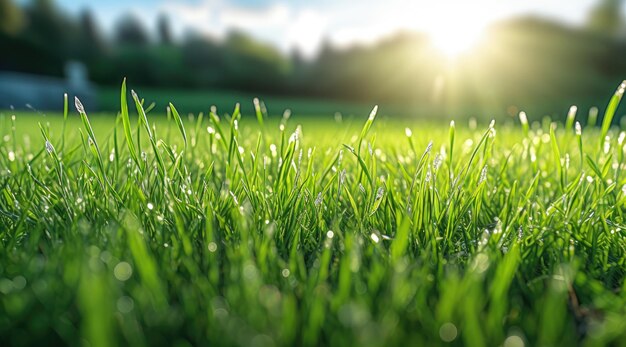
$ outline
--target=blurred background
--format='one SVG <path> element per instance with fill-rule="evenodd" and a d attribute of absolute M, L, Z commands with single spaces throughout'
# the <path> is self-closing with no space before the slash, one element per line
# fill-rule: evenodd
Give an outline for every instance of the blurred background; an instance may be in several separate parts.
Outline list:
<path fill-rule="evenodd" d="M 162 113 L 170 100 L 183 112 L 206 112 L 212 104 L 227 112 L 237 102 L 251 110 L 253 97 L 263 98 L 270 114 L 280 114 L 286 108 L 303 115 L 335 114 L 366 114 L 373 104 L 380 104 L 385 113 L 401 117 L 480 118 L 515 116 L 523 109 L 532 118 L 564 115 L 573 103 L 583 110 L 593 106 L 604 107 L 617 86 L 626 76 L 626 14 L 622 0 L 540 0 L 414 1 L 392 0 L 381 1 L 165 0 L 107 1 L 85 0 L 0 0 L 0 109 L 60 110 L 64 91 L 81 96 L 89 110 L 106 112 L 119 110 L 119 87 L 123 78 Z"/>

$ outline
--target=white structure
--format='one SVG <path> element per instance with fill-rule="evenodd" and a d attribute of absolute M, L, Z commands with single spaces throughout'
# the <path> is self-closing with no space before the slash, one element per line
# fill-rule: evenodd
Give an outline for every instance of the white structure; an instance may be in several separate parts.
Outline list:
<path fill-rule="evenodd" d="M 52 77 L 0 71 L 0 110 L 5 109 L 24 109 L 33 108 L 39 110 L 61 110 L 63 107 L 63 94 L 67 93 L 69 97 L 78 96 L 86 107 L 92 110 L 96 110 L 96 94 L 94 88 L 87 79 L 87 71 L 84 65 L 78 62 L 68 62 L 65 68 L 66 80 Z"/>

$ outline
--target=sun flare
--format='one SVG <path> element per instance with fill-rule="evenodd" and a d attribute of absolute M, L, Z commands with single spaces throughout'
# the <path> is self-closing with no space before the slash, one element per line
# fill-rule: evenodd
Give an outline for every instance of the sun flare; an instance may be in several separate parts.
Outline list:
<path fill-rule="evenodd" d="M 478 45 L 483 38 L 485 27 L 485 21 L 467 20 L 467 16 L 462 18 L 438 25 L 432 26 L 428 31 L 428 33 L 433 45 L 442 53 L 449 58 L 455 58 L 462 54 L 472 50 Z"/>

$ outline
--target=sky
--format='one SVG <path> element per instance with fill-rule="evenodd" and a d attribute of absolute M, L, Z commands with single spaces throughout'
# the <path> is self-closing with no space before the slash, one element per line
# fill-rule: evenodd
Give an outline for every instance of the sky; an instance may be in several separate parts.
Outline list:
<path fill-rule="evenodd" d="M 414 30 L 424 32 L 442 41 L 451 39 L 461 33 L 466 41 L 479 35 L 490 23 L 515 16 L 531 14 L 554 19 L 573 25 L 583 24 L 588 12 L 598 0 L 387 0 L 380 1 L 362 0 L 296 0 L 292 1 L 268 0 L 57 0 L 58 4 L 68 12 L 77 13 L 89 7 L 95 14 L 104 31 L 110 33 L 116 21 L 126 12 L 132 12 L 145 22 L 149 28 L 154 28 L 157 16 L 161 13 L 168 13 L 175 35 L 181 36 L 190 29 L 220 38 L 231 28 L 241 29 L 264 41 L 274 45 L 284 52 L 290 52 L 295 46 L 306 56 L 313 56 L 325 39 L 340 47 L 356 43 L 364 44 L 371 43 L 401 30 Z"/>

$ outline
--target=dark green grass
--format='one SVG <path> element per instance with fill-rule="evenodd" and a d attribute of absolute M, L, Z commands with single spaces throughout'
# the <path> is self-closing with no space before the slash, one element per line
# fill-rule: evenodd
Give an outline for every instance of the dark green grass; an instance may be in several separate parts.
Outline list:
<path fill-rule="evenodd" d="M 37 115 L 4 116 L 0 162 L 0 340 L 9 345 L 227 345 L 231 346 L 322 345 L 404 346 L 449 344 L 479 346 L 618 345 L 626 340 L 626 243 L 624 155 L 625 133 L 608 127 L 624 90 L 618 92 L 600 128 L 580 128 L 571 117 L 567 124 L 456 125 L 410 124 L 374 119 L 309 121 L 268 117 L 260 110 L 241 116 L 237 111 L 190 118 L 170 112 L 168 118 L 145 114 L 140 101 L 125 94 L 118 117 L 91 117 L 70 112 L 65 118 Z"/>
<path fill-rule="evenodd" d="M 232 107 L 237 103 L 241 103 L 241 113 L 249 115 L 254 114 L 253 98 L 262 98 L 269 114 L 274 115 L 282 115 L 285 110 L 289 109 L 294 115 L 307 116 L 333 115 L 339 112 L 343 117 L 366 114 L 371 109 L 371 105 L 365 102 L 333 100 L 313 97 L 299 97 L 263 95 L 241 92 L 214 90 L 170 90 L 154 88 L 141 88 L 141 95 L 148 105 L 154 103 L 156 110 L 163 111 L 169 102 L 173 102 L 182 113 L 192 113 L 207 112 L 210 105 L 215 105 L 217 109 L 226 112 L 232 112 Z M 98 91 L 99 97 L 99 109 L 106 111 L 119 111 L 119 89 L 107 87 L 100 87 Z M 414 114 L 420 108 L 415 105 L 390 104 L 385 106 L 385 114 L 402 115 L 406 116 Z"/>

